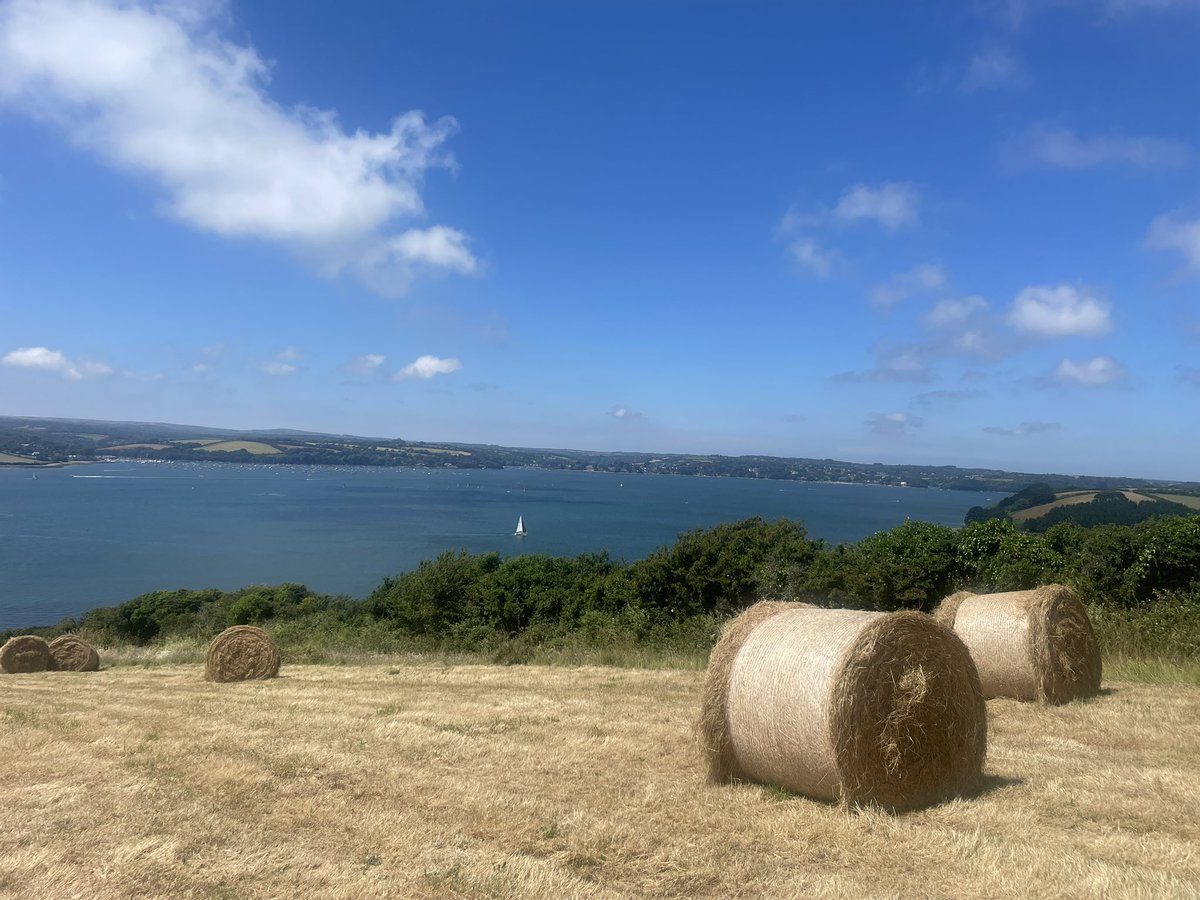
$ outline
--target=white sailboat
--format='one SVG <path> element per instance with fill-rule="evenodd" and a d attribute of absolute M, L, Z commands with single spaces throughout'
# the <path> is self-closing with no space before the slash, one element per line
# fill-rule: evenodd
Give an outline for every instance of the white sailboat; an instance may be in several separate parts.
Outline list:
<path fill-rule="evenodd" d="M 523 522 L 523 517 L 519 515 L 514 536 L 524 537 L 528 533 Z"/>

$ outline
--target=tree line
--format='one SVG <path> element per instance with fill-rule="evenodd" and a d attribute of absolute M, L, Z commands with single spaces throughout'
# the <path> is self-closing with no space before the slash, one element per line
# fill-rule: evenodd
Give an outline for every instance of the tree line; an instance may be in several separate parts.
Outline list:
<path fill-rule="evenodd" d="M 685 533 L 673 544 L 630 564 L 601 553 L 564 557 L 446 552 L 410 571 L 386 578 L 366 599 L 314 593 L 302 585 L 254 586 L 235 591 L 207 590 L 154 591 L 113 607 L 98 608 L 41 631 L 47 635 L 77 630 L 100 644 L 144 644 L 173 637 L 208 637 L 233 624 L 261 624 L 294 638 L 353 640 L 366 634 L 379 646 L 469 649 L 517 639 L 530 646 L 572 635 L 601 641 L 616 635 L 638 642 L 688 641 L 697 646 L 714 640 L 721 621 L 761 598 L 777 598 L 872 610 L 932 610 L 943 597 L 958 589 L 988 592 L 1025 589 L 1053 581 L 1073 585 L 1101 620 L 1146 631 L 1154 648 L 1177 655 L 1200 654 L 1200 517 L 1160 517 L 1133 526 L 1058 524 L 1037 535 L 1019 530 L 1004 518 L 953 528 L 915 520 L 855 543 L 833 545 L 809 537 L 802 522 L 754 518 Z"/>

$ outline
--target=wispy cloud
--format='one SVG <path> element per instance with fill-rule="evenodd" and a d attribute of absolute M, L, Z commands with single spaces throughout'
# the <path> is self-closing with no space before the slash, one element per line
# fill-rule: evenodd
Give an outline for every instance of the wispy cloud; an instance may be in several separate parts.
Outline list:
<path fill-rule="evenodd" d="M 204 374 L 211 371 L 216 362 L 226 355 L 226 345 L 222 342 L 217 343 L 203 348 L 200 351 L 202 359 L 192 364 L 190 368 L 193 373 L 198 374 Z"/>
<path fill-rule="evenodd" d="M 913 398 L 913 405 L 928 408 L 947 402 L 963 402 L 986 397 L 987 393 L 976 390 L 935 390 L 922 393 Z"/>
<path fill-rule="evenodd" d="M 611 417 L 621 420 L 634 420 L 644 418 L 643 414 L 637 411 L 624 407 L 617 407 L 610 411 Z"/>
<path fill-rule="evenodd" d="M 1134 15 L 1143 13 L 1176 11 L 1183 12 L 1200 12 L 1200 0 L 1103 0 L 1102 4 L 1106 12 L 1115 16 L 1126 15 Z"/>
<path fill-rule="evenodd" d="M 863 184 L 857 184 L 845 191 L 832 211 L 832 216 L 835 221 L 846 224 L 864 220 L 875 222 L 890 231 L 917 225 L 919 216 L 920 192 L 916 186 L 907 182 L 886 182 L 876 188 Z"/>
<path fill-rule="evenodd" d="M 983 297 L 976 295 L 971 295 L 966 297 L 956 298 L 949 298 L 939 301 L 926 313 L 924 320 L 926 324 L 936 328 L 942 328 L 959 325 L 969 321 L 978 315 L 987 311 L 990 306 Z"/>
<path fill-rule="evenodd" d="M 992 314 L 988 303 L 982 297 L 971 296 L 940 301 L 920 320 L 925 329 L 921 340 L 898 344 L 881 340 L 871 349 L 877 360 L 873 368 L 865 371 L 847 372 L 834 376 L 836 382 L 928 382 L 934 380 L 934 367 L 937 361 L 952 358 L 967 358 L 991 361 L 1002 359 L 1014 350 L 1015 342 L 1003 330 L 998 317 Z"/>
<path fill-rule="evenodd" d="M 52 123 L 107 164 L 150 180 L 162 190 L 165 213 L 198 229 L 231 238 L 253 238 L 283 244 L 327 276 L 351 270 L 380 293 L 403 293 L 418 267 L 470 273 L 478 269 L 462 232 L 441 226 L 404 229 L 398 222 L 423 217 L 422 182 L 427 170 L 454 164 L 442 146 L 458 126 L 451 117 L 428 123 L 421 112 L 404 112 L 383 133 L 344 130 L 335 111 L 281 106 L 266 91 L 271 67 L 254 48 L 218 36 L 220 4 L 134 0 L 15 0 L 0 8 L 0 101 Z"/>
<path fill-rule="evenodd" d="M 983 427 L 982 431 L 989 434 L 1008 436 L 1024 436 L 1056 432 L 1061 431 L 1061 424 L 1056 422 L 1030 421 L 1032 422 L 1023 422 L 1014 428 L 994 426 Z"/>
<path fill-rule="evenodd" d="M 1075 336 L 1096 337 L 1108 333 L 1112 328 L 1108 304 L 1098 298 L 1087 288 L 1063 284 L 1055 286 L 1035 285 L 1023 289 L 1014 300 L 1008 319 L 1013 328 L 1021 333 L 1039 337 L 1054 338 Z"/>
<path fill-rule="evenodd" d="M 909 383 L 924 383 L 933 380 L 933 374 L 929 362 L 928 347 L 920 344 L 905 344 L 897 346 L 882 341 L 873 350 L 876 360 L 875 366 L 869 370 L 844 372 L 833 376 L 832 381 L 850 383 L 890 382 Z"/>
<path fill-rule="evenodd" d="M 872 413 L 864 423 L 872 433 L 883 436 L 901 436 L 914 429 L 922 427 L 924 423 L 923 418 L 900 412 L 893 412 L 889 413 Z"/>
<path fill-rule="evenodd" d="M 1085 387 L 1103 387 L 1117 382 L 1125 378 L 1125 369 L 1118 361 L 1106 356 L 1098 356 L 1089 360 L 1078 362 L 1064 359 L 1052 375 L 1050 381 L 1055 383 L 1077 385 Z"/>
<path fill-rule="evenodd" d="M 1183 257 L 1185 269 L 1190 272 L 1200 272 L 1200 219 L 1189 219 L 1178 213 L 1168 213 L 1158 217 L 1152 222 L 1146 240 L 1146 246 L 1155 250 L 1178 252 Z"/>
<path fill-rule="evenodd" d="M 965 93 L 991 89 L 1021 89 L 1029 87 L 1032 83 L 1032 77 L 1026 65 L 1020 59 L 1004 49 L 994 47 L 981 50 L 972 56 L 960 81 L 960 87 Z"/>
<path fill-rule="evenodd" d="M 1002 158 L 1010 166 L 1016 168 L 1044 168 L 1078 170 L 1122 165 L 1145 169 L 1182 166 L 1188 162 L 1190 155 L 1187 145 L 1178 140 L 1141 136 L 1105 136 L 1081 137 L 1069 128 L 1042 123 L 1008 139 L 1002 147 Z"/>
<path fill-rule="evenodd" d="M 302 358 L 302 354 L 297 347 L 289 346 L 275 355 L 272 359 L 259 363 L 258 369 L 268 375 L 275 377 L 286 377 L 295 374 L 298 370 L 297 362 Z"/>
<path fill-rule="evenodd" d="M 802 238 L 789 243 L 788 250 L 792 257 L 803 267 L 820 278 L 827 278 L 833 273 L 834 269 L 842 264 L 842 259 L 836 251 L 823 249 L 814 240 Z"/>
<path fill-rule="evenodd" d="M 916 266 L 910 270 L 892 276 L 887 282 L 874 286 L 871 295 L 872 306 L 882 309 L 890 308 L 907 299 L 915 293 L 923 291 L 934 291 L 944 287 L 948 279 L 945 267 L 934 263 L 927 263 Z"/>
<path fill-rule="evenodd" d="M 0 360 L 0 364 L 13 367 L 39 370 L 58 374 L 69 380 L 77 380 L 113 374 L 112 368 L 103 362 L 79 359 L 72 360 L 60 351 L 40 346 L 36 347 L 19 348 L 9 352 Z"/>
<path fill-rule="evenodd" d="M 909 182 L 886 182 L 876 187 L 860 184 L 846 188 L 834 207 L 823 206 L 811 211 L 788 209 L 775 228 L 776 240 L 784 244 L 789 255 L 804 268 L 818 277 L 827 278 L 845 266 L 845 260 L 837 250 L 826 246 L 815 238 L 835 226 L 849 226 L 859 222 L 875 222 L 890 232 L 916 225 L 919 218 L 920 190 Z"/>
<path fill-rule="evenodd" d="M 1176 12 L 1181 13 L 1200 12 L 1200 0 L 996 0 L 992 2 L 975 4 L 980 8 L 993 14 L 1007 26 L 1016 30 L 1039 13 L 1050 10 L 1077 10 L 1094 14 L 1096 24 L 1121 24 L 1124 19 L 1137 15 Z"/>
<path fill-rule="evenodd" d="M 394 379 L 398 381 L 409 379 L 430 379 L 436 376 L 455 372 L 462 369 L 462 362 L 456 358 L 441 358 L 431 355 L 422 355 L 395 374 Z"/>
<path fill-rule="evenodd" d="M 379 354 L 364 354 L 353 358 L 342 368 L 347 372 L 352 375 L 364 378 L 379 374 L 386 361 L 386 356 Z"/>

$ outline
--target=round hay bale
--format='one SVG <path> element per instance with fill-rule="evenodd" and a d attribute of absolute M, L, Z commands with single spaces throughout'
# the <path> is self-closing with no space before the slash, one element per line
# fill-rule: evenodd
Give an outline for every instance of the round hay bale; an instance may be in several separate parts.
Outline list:
<path fill-rule="evenodd" d="M 978 669 L 985 696 L 1033 700 L 1056 704 L 1094 695 L 1100 690 L 1102 665 L 1099 648 L 1085 606 L 1070 587 L 1054 584 L 1030 590 L 985 594 L 958 592 L 945 599 L 935 612 L 936 619 L 953 628 L 967 646 Z"/>
<path fill-rule="evenodd" d="M 51 656 L 49 646 L 43 638 L 31 635 L 11 637 L 0 649 L 0 670 L 9 674 L 28 673 L 46 671 L 51 666 Z"/>
<path fill-rule="evenodd" d="M 76 635 L 68 634 L 54 639 L 49 643 L 50 661 L 49 669 L 60 671 L 98 671 L 100 659 L 94 648 Z"/>
<path fill-rule="evenodd" d="M 228 628 L 214 638 L 206 653 L 205 670 L 206 680 L 218 682 L 230 682 L 271 678 L 277 675 L 280 665 L 279 651 L 273 639 L 262 629 L 254 626 L 242 625 Z"/>
<path fill-rule="evenodd" d="M 986 750 L 986 710 L 976 671 L 965 646 L 951 631 L 919 612 L 880 613 L 825 609 L 781 602 L 758 603 L 728 623 L 710 657 L 698 730 L 711 781 L 748 780 L 775 784 L 814 798 L 900 811 L 935 803 L 977 787 Z"/>

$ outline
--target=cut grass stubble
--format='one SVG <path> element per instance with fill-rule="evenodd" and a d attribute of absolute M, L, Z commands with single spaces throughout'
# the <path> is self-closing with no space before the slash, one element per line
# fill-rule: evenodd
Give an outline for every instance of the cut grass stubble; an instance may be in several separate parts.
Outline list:
<path fill-rule="evenodd" d="M 1097 699 L 1054 707 L 991 700 L 987 789 L 975 796 L 898 817 L 868 811 L 856 813 L 755 785 L 706 787 L 691 732 L 703 678 L 700 672 L 435 665 L 337 667 L 288 665 L 277 680 L 226 685 L 204 682 L 198 665 L 112 668 L 67 682 L 44 674 L 5 676 L 0 723 L 8 753 L 0 784 L 0 896 L 452 896 L 613 897 L 636 896 L 1187 896 L 1200 892 L 1200 824 L 1200 688 L 1116 683 Z"/>

